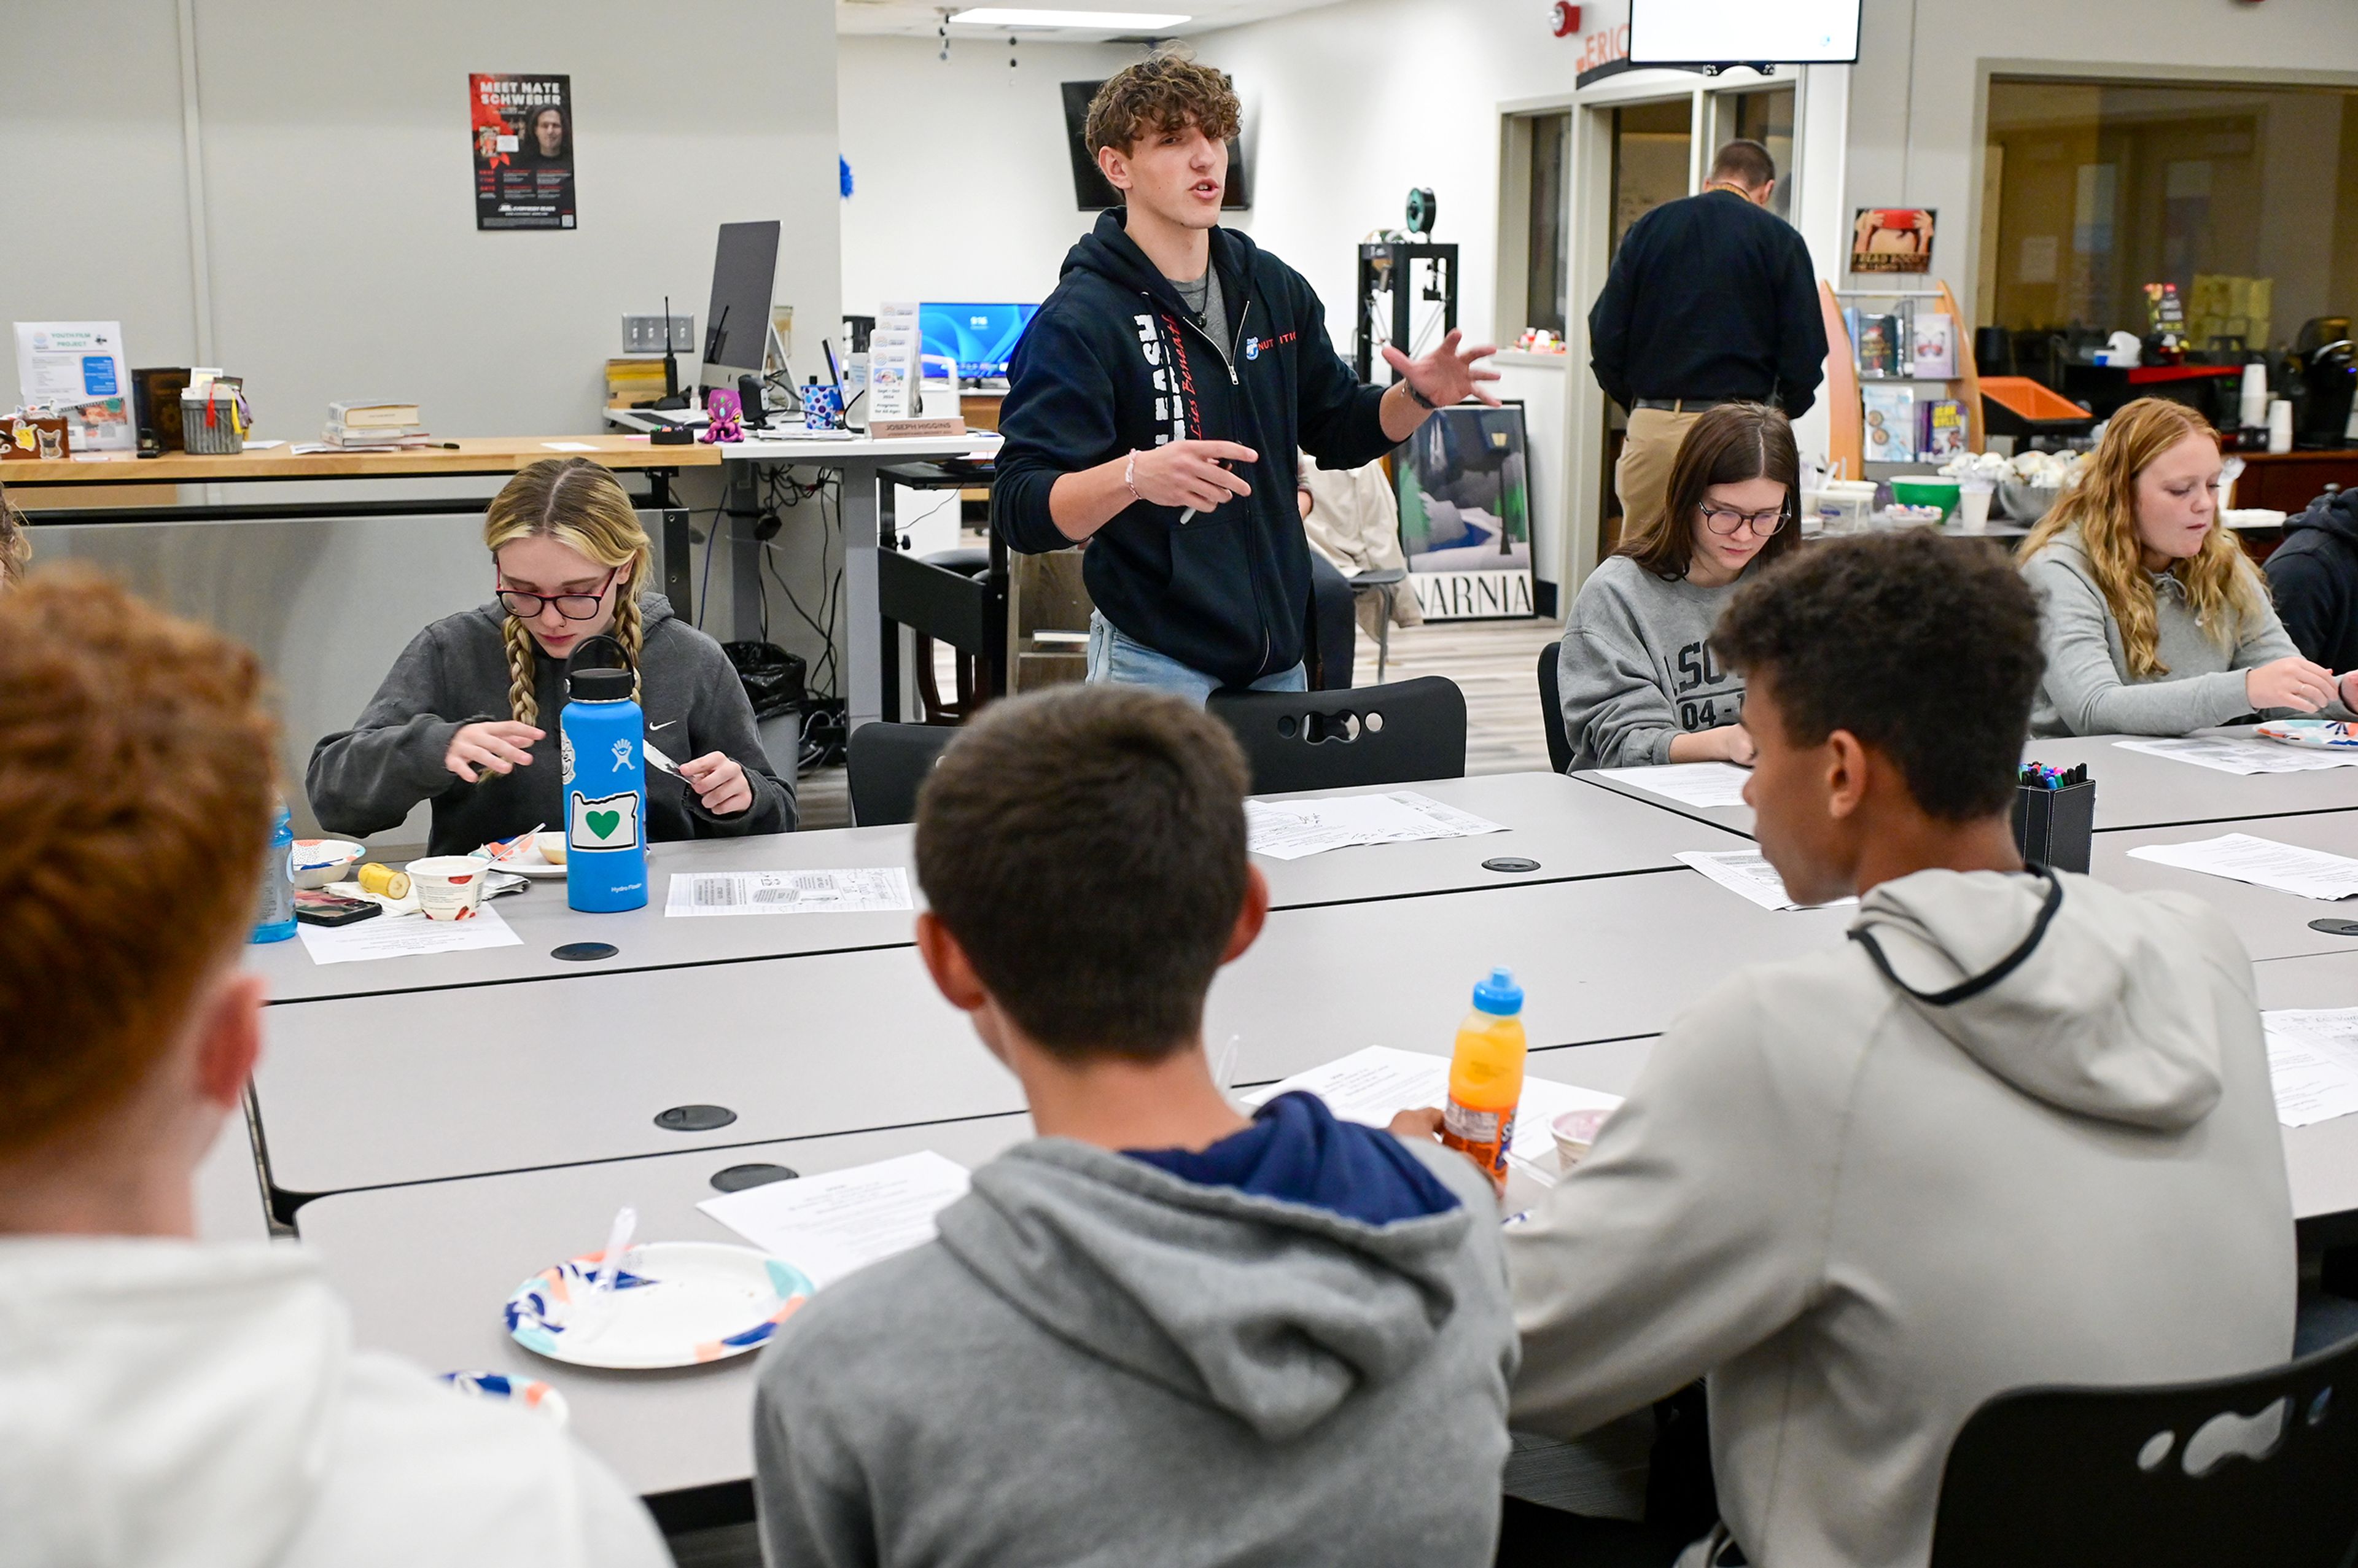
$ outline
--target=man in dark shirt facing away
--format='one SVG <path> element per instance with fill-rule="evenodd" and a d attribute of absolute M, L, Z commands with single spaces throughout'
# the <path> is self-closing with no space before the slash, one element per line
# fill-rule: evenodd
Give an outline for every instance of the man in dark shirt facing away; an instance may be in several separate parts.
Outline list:
<path fill-rule="evenodd" d="M 1626 538 L 1660 511 L 1676 450 L 1694 418 L 1720 401 L 1769 402 L 1795 417 L 1811 406 L 1823 376 L 1827 343 L 1812 262 L 1799 232 L 1767 209 L 1775 187 L 1775 163 L 1759 142 L 1738 139 L 1721 147 L 1703 192 L 1647 212 L 1628 232 L 1589 317 L 1592 367 L 1601 387 L 1629 412 L 1627 438 L 1615 472 Z"/>

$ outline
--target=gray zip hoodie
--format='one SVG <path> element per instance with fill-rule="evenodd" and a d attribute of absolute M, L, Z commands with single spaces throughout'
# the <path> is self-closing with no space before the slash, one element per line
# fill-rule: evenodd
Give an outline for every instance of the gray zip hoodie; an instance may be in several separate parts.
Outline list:
<path fill-rule="evenodd" d="M 1899 1568 L 1925 1563 L 1946 1451 L 1967 1415 L 1997 1392 L 2039 1383 L 2137 1384 L 2239 1374 L 2286 1359 L 2292 1343 L 2296 1257 L 2288 1183 L 2248 959 L 2216 910 L 2185 893 L 2131 894 L 2067 873 L 2040 934 L 2049 884 L 2029 876 L 1926 871 L 1873 889 L 1844 948 L 1738 970 L 1675 1021 L 1585 1162 L 1506 1243 L 1525 1359 L 1514 1393 L 1518 1430 L 1580 1433 L 1708 1372 L 1711 1437 L 1723 1519 L 1761 1568 Z M 1939 993 L 1999 971 L 2028 945 L 2028 955 L 1974 995 L 1943 1000 Z M 1878 971 L 1868 937 L 1908 989 Z"/>
<path fill-rule="evenodd" d="M 1493 1560 L 1504 1458 L 1506 1384 L 1515 1364 L 1492 1194 L 1470 1163 L 1437 1146 L 1412 1151 L 1459 1199 L 1455 1208 L 1373 1226 L 1314 1206 L 1187 1181 L 1123 1155 L 1059 1138 L 1027 1143 L 975 1173 L 972 1192 L 938 1217 L 939 1238 L 829 1287 L 764 1352 L 755 1416 L 757 1490 L 769 1568 L 1248 1565 L 1416 1563 L 1422 1568 L 1479 1568 Z"/>
<path fill-rule="evenodd" d="M 2119 630 L 2099 587 L 2077 526 L 2060 534 L 2021 568 L 2041 603 L 2042 641 L 2048 664 L 2031 719 L 2036 736 L 2108 734 L 2183 735 L 2202 728 L 2233 723 L 2251 713 L 2244 671 L 2299 653 L 2261 589 L 2261 615 L 2246 621 L 2227 647 L 2221 647 L 2199 623 L 2178 579 L 2169 573 L 2148 574 L 2156 599 L 2158 656 L 2168 674 L 2132 677 Z M 2337 706 L 2327 710 L 2334 717 L 2349 717 Z"/>
<path fill-rule="evenodd" d="M 1709 634 L 1744 578 L 1716 588 L 1662 579 L 1627 557 L 1616 556 L 1600 564 L 1581 587 L 1559 654 L 1559 695 L 1575 769 L 1667 764 L 1673 737 L 1737 721 L 1746 687 L 1742 676 L 1717 662 L 1709 646 Z"/>
<path fill-rule="evenodd" d="M 325 737 L 316 744 L 305 778 L 310 804 L 324 830 L 360 837 L 396 827 L 421 800 L 433 802 L 428 854 L 467 854 L 485 842 L 564 821 L 558 717 L 565 704 L 564 665 L 535 650 L 538 723 L 546 737 L 531 748 L 534 762 L 504 775 L 486 773 L 469 784 L 443 765 L 452 736 L 466 724 L 511 717 L 503 610 L 496 600 L 427 625 L 401 654 L 352 730 Z M 720 647 L 705 633 L 676 620 L 665 596 L 643 594 L 642 704 L 651 739 L 677 763 L 718 751 L 740 762 L 754 793 L 750 807 L 726 817 L 713 816 L 683 780 L 648 769 L 648 838 L 664 841 L 791 831 L 797 819 L 792 773 L 777 774 L 763 750 L 741 682 Z"/>

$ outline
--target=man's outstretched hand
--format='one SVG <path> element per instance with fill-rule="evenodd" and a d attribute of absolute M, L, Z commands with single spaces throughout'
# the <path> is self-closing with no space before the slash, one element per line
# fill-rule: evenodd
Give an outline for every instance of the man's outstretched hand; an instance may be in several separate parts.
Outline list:
<path fill-rule="evenodd" d="M 1465 401 L 1471 396 L 1490 406 L 1499 406 L 1500 399 L 1482 384 L 1500 379 L 1498 372 L 1476 364 L 1498 351 L 1494 344 L 1460 349 L 1461 332 L 1453 330 L 1427 355 L 1412 360 L 1396 347 L 1386 344 L 1381 351 L 1386 362 L 1430 403 L 1444 408 Z"/>

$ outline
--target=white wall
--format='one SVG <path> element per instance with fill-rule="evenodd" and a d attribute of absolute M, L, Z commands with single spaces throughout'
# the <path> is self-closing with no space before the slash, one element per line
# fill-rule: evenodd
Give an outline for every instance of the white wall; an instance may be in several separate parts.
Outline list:
<path fill-rule="evenodd" d="M 1097 219 L 1076 205 L 1060 94 L 1062 81 L 1102 80 L 1142 54 L 1136 46 L 1022 43 L 1011 71 L 1005 41 L 955 38 L 946 64 L 936 41 L 889 36 L 848 36 L 838 40 L 841 145 L 854 176 L 854 195 L 842 204 L 842 289 L 846 310 L 871 314 L 885 299 L 1039 302 L 1055 287 L 1064 255 Z"/>
<path fill-rule="evenodd" d="M 2358 12 L 2350 0 L 2139 0 L 2134 7 L 2049 0 L 1983 0 L 1966 7 L 1929 0 L 1866 0 L 1859 65 L 1851 75 L 1846 206 L 1926 206 L 1941 213 L 1932 272 L 1951 284 L 1967 314 L 1979 320 L 1974 297 L 1979 219 L 1978 156 L 1982 123 L 1981 72 L 1988 62 L 2074 62 L 2101 76 L 2167 75 L 2234 80 L 2257 73 L 2280 85 L 2332 72 L 2358 84 Z"/>
<path fill-rule="evenodd" d="M 775 297 L 796 308 L 799 341 L 831 330 L 839 304 L 833 7 L 804 0 L 725 0 L 666 20 L 627 0 L 515 0 L 501 5 L 415 0 L 397 7 L 320 5 L 307 0 L 191 0 L 210 299 L 194 297 L 177 7 L 172 0 L 110 0 L 102 11 L 11 6 L 8 56 L 47 67 L 16 71 L 0 101 L 0 144 L 45 173 L 38 194 L 14 185 L 0 233 L 0 310 L 10 319 L 121 318 L 135 363 L 198 363 L 200 313 L 210 313 L 213 362 L 247 377 L 263 436 L 313 438 L 331 399 L 359 396 L 414 398 L 437 433 L 461 436 L 553 434 L 597 429 L 604 359 L 621 351 L 619 316 L 662 299 L 703 317 L 719 222 L 776 217 L 786 222 Z M 579 226 L 569 232 L 475 231 L 466 97 L 468 72 L 524 70 L 570 73 L 576 110 Z"/>

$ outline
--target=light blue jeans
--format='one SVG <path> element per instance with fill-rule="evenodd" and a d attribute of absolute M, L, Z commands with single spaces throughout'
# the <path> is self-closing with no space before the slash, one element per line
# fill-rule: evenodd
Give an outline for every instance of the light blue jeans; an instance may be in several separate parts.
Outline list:
<path fill-rule="evenodd" d="M 1194 669 L 1120 633 L 1099 613 L 1092 611 L 1087 678 L 1091 683 L 1112 683 L 1143 687 L 1184 697 L 1200 708 L 1222 683 L 1215 677 Z M 1306 691 L 1306 666 L 1299 661 L 1291 669 L 1261 677 L 1251 683 L 1249 689 L 1260 691 Z"/>

